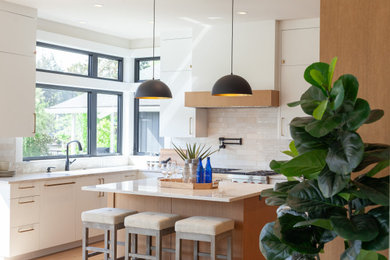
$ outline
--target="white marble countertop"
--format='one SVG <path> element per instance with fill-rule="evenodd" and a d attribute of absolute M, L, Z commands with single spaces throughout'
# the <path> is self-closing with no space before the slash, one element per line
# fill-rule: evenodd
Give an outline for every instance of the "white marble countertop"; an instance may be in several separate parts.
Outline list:
<path fill-rule="evenodd" d="M 105 192 L 126 194 L 148 196 L 173 198 L 221 202 L 232 202 L 260 195 L 261 191 L 273 187 L 273 185 L 267 184 L 248 184 L 234 183 L 227 181 L 220 182 L 218 189 L 202 190 L 167 188 L 160 187 L 157 179 L 142 179 L 138 180 L 89 186 L 82 187 L 82 190 L 99 192 Z"/>
<path fill-rule="evenodd" d="M 21 174 L 10 177 L 0 178 L 0 183 L 13 183 L 27 181 L 34 181 L 52 179 L 59 179 L 73 177 L 102 174 L 109 173 L 128 172 L 135 171 L 154 171 L 152 170 L 144 169 L 139 167 L 131 166 L 119 166 L 117 167 L 112 167 L 98 168 L 86 169 L 66 171 L 60 171 L 49 173 L 37 173 Z"/>

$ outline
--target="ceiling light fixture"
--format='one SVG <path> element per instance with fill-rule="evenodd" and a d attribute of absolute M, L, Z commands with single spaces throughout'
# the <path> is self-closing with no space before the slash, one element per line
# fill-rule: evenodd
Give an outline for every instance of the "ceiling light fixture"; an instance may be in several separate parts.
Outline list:
<path fill-rule="evenodd" d="M 155 13 L 156 5 L 156 0 L 153 0 L 153 52 L 152 67 L 153 69 L 152 80 L 148 80 L 142 83 L 137 89 L 135 94 L 135 98 L 140 99 L 170 99 L 172 98 L 172 94 L 169 88 L 166 84 L 159 80 L 155 80 L 154 78 L 155 74 L 155 43 L 155 23 L 156 17 Z"/>
<path fill-rule="evenodd" d="M 94 4 L 94 7 L 101 8 L 103 7 L 103 4 Z"/>
<path fill-rule="evenodd" d="M 231 74 L 224 76 L 218 80 L 214 85 L 211 94 L 214 96 L 232 96 L 230 97 L 239 96 L 248 96 L 252 95 L 252 90 L 249 84 L 245 79 L 240 76 L 233 74 L 233 54 L 234 32 L 234 0 L 232 0 L 231 24 Z"/>
<path fill-rule="evenodd" d="M 237 14 L 241 15 L 245 15 L 249 13 L 245 11 L 238 11 Z"/>
<path fill-rule="evenodd" d="M 222 19 L 222 17 L 214 16 L 210 16 L 212 17 L 206 17 L 210 20 L 218 20 Z"/>

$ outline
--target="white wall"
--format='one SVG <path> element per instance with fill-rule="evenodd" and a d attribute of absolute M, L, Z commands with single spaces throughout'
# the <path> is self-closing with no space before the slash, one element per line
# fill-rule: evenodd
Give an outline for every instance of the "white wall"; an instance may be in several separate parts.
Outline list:
<path fill-rule="evenodd" d="M 234 37 L 234 73 L 243 77 L 248 81 L 253 89 L 277 89 L 277 84 L 275 84 L 275 68 L 276 34 L 276 28 L 277 24 L 275 20 L 235 24 Z M 217 79 L 225 75 L 230 74 L 230 46 L 231 28 L 229 24 L 209 27 L 205 26 L 193 29 L 193 64 L 192 69 L 193 91 L 207 91 L 211 89 Z"/>

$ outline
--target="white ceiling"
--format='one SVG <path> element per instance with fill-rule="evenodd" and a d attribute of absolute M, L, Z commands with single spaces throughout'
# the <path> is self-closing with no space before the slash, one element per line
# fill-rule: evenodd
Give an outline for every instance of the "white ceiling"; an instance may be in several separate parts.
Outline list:
<path fill-rule="evenodd" d="M 7 1 L 37 8 L 39 18 L 50 20 L 116 36 L 128 39 L 150 38 L 152 27 L 152 8 L 153 0 L 9 0 Z M 180 29 L 205 24 L 213 25 L 213 24 L 230 22 L 231 0 L 156 0 L 156 22 L 157 32 L 169 29 Z M 241 22 L 274 19 L 278 20 L 320 17 L 320 0 L 235 0 L 235 10 L 249 12 L 245 15 L 235 15 L 236 21 Z M 220 17 L 221 19 L 212 20 L 207 17 Z M 95 7 L 94 4 L 102 4 L 104 7 Z"/>

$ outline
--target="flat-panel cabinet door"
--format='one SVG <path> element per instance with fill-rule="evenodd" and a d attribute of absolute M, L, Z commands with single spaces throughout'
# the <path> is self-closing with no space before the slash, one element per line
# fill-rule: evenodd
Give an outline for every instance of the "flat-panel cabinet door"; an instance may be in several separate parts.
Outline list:
<path fill-rule="evenodd" d="M 309 28 L 305 29 L 287 30 L 282 31 L 281 47 L 282 59 L 282 65 L 303 65 L 310 64 L 319 60 L 319 28 Z"/>
<path fill-rule="evenodd" d="M 75 189 L 76 183 L 75 179 L 60 179 L 58 180 L 48 181 L 43 183 L 41 189 L 41 204 L 40 227 L 40 249 L 42 249 L 68 243 L 75 241 L 75 212 L 76 208 Z"/>
<path fill-rule="evenodd" d="M 82 229 L 81 212 L 85 211 L 105 207 L 106 207 L 107 203 L 107 196 L 101 192 L 97 192 L 85 191 L 81 189 L 84 186 L 89 186 L 94 185 L 103 184 L 103 176 L 92 176 L 88 177 L 83 177 L 77 180 L 76 191 L 75 190 L 77 200 L 76 201 L 76 209 L 75 222 L 76 222 L 75 226 L 76 240 L 82 240 Z M 91 237 L 105 233 L 100 230 L 95 229 L 91 229 L 89 233 Z"/>
<path fill-rule="evenodd" d="M 184 91 L 190 91 L 191 83 L 191 71 L 181 71 L 179 72 L 161 72 L 161 80 L 165 82 L 170 88 L 173 96 L 173 100 L 162 100 L 160 107 L 160 136 L 169 137 L 191 137 L 195 136 L 194 128 L 195 120 L 195 108 L 188 108 L 184 107 Z"/>
<path fill-rule="evenodd" d="M 0 51 L 10 53 L 29 56 L 34 56 L 35 49 L 36 35 L 36 19 L 22 15 L 17 14 L 2 10 L 0 10 Z"/>
<path fill-rule="evenodd" d="M 183 71 L 191 70 L 192 56 L 192 38 L 184 38 L 180 39 L 169 39 L 161 41 L 161 71 Z"/>
<path fill-rule="evenodd" d="M 34 119 L 35 105 L 35 56 L 26 56 L 9 54 L 0 52 L 0 76 L 1 80 L 0 89 L 1 93 L 0 98 L 0 122 L 2 122 L 2 126 L 0 129 L 0 137 L 23 137 L 32 136 L 34 131 L 35 125 Z"/>

